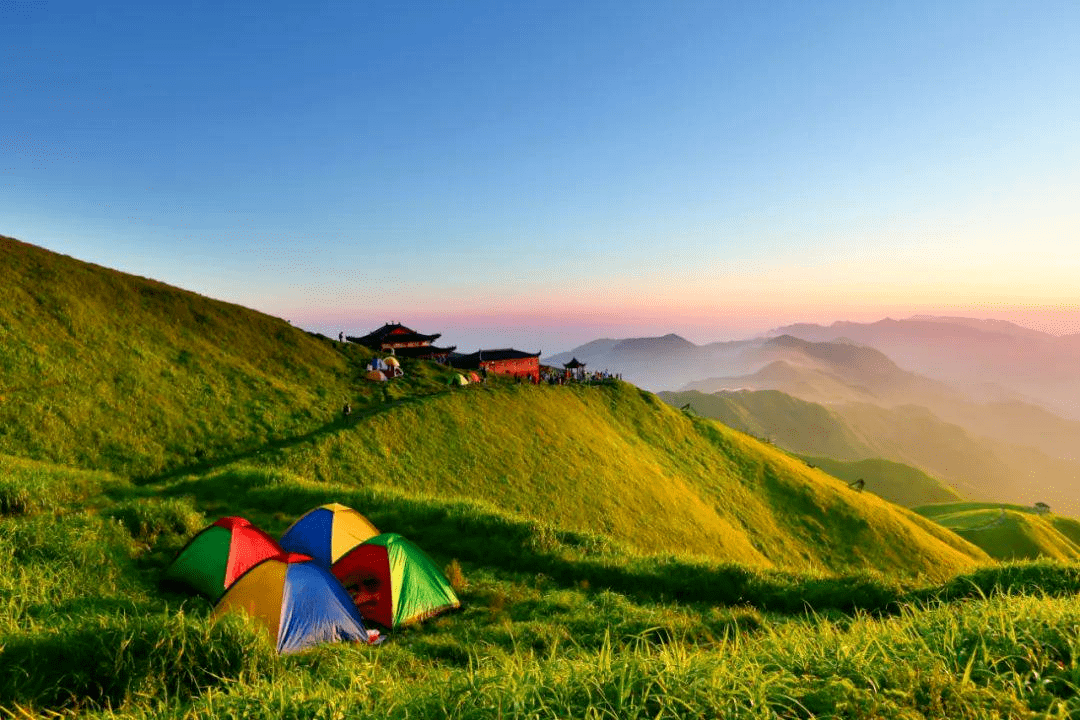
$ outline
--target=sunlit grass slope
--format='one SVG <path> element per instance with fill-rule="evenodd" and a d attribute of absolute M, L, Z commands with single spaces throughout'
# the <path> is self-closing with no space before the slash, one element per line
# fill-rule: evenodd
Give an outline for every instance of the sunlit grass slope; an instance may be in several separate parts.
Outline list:
<path fill-rule="evenodd" d="M 93 265 L 0 236 L 0 432 L 0 452 L 78 466 L 146 476 L 174 468 L 246 452 L 272 442 L 320 431 L 335 420 L 341 406 L 356 390 L 353 382 L 363 350 L 312 336 L 279 319 L 149 280 Z"/>
<path fill-rule="evenodd" d="M 1031 508 L 1018 505 L 961 502 L 928 505 L 915 508 L 916 512 L 943 525 L 984 550 L 992 557 L 1003 560 L 1028 559 L 1042 557 L 1073 561 L 1080 560 L 1080 521 L 1048 514 L 1040 515 Z"/>
<path fill-rule="evenodd" d="M 958 493 L 940 481 L 913 467 L 900 463 L 879 459 L 869 459 L 857 461 L 842 461 L 829 458 L 803 456 L 804 461 L 850 484 L 862 478 L 865 483 L 865 490 L 874 493 L 891 502 L 910 508 L 922 505 L 955 501 L 962 499 Z"/>
<path fill-rule="evenodd" d="M 942 575 L 986 559 L 982 553 L 939 526 L 868 493 L 855 493 L 844 483 L 788 455 L 715 422 L 681 413 L 629 384 L 574 387 L 514 385 L 472 386 L 396 404 L 336 432 L 263 455 L 258 462 L 299 476 L 360 487 L 389 488 L 415 496 L 474 499 L 570 530 L 601 533 L 644 552 L 686 554 L 763 566 L 831 570 L 873 568 L 892 573 Z"/>

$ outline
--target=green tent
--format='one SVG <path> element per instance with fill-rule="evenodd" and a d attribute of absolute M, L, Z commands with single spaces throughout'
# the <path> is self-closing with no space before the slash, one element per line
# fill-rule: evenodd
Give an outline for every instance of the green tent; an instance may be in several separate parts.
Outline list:
<path fill-rule="evenodd" d="M 390 628 L 417 622 L 447 610 L 459 607 L 460 602 L 448 580 L 431 559 L 414 543 L 395 533 L 385 533 L 370 539 L 355 547 L 334 563 L 331 570 L 348 592 L 364 618 Z"/>
<path fill-rule="evenodd" d="M 272 537 L 252 525 L 246 519 L 238 517 L 224 517 L 196 534 L 178 554 L 165 573 L 166 582 L 183 585 L 215 601 L 246 571 L 263 560 L 281 553 L 282 549 Z"/>

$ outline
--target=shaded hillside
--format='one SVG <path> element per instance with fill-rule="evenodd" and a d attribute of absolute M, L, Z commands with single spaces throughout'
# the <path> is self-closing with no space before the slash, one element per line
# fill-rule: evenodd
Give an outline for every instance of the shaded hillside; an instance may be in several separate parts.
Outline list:
<path fill-rule="evenodd" d="M 335 422 L 346 397 L 363 402 L 355 393 L 353 380 L 367 351 L 306 334 L 282 320 L 150 280 L 89 264 L 8 238 L 0 237 L 0 263 L 5 279 L 0 285 L 0 452 L 88 468 L 143 475 L 252 450 L 273 442 L 317 432 Z"/>
<path fill-rule="evenodd" d="M 965 497 L 1013 502 L 1047 501 L 1068 514 L 1080 514 L 1080 503 L 1074 490 L 1080 482 L 1080 464 L 1050 457 L 1035 449 L 974 436 L 960 426 L 943 421 L 924 408 L 912 406 L 884 407 L 867 403 L 839 403 L 826 406 L 801 400 L 777 391 L 748 391 L 715 393 L 710 395 L 690 391 L 681 393 L 661 393 L 663 400 L 679 407 L 687 404 L 706 417 L 712 417 L 739 430 L 772 440 L 778 446 L 798 454 L 848 461 L 881 458 L 910 465 L 942 480 Z"/>
<path fill-rule="evenodd" d="M 822 405 L 802 400 L 778 391 L 757 391 L 721 392 L 707 394 L 695 391 L 673 392 L 660 392 L 659 397 L 669 404 L 679 407 L 688 406 L 704 417 L 713 418 L 733 428 L 758 437 L 797 454 L 828 457 L 840 460 L 855 460 L 873 457 L 874 447 L 831 409 Z"/>
<path fill-rule="evenodd" d="M 952 502 L 962 499 L 957 492 L 940 481 L 909 465 L 875 458 L 848 462 L 822 457 L 802 457 L 807 463 L 848 483 L 853 483 L 863 479 L 865 491 L 872 492 L 889 501 L 909 508 L 934 503 Z"/>
<path fill-rule="evenodd" d="M 1080 560 L 1080 521 L 1049 514 L 1040 514 L 1027 506 L 980 503 L 947 503 L 916 507 L 916 512 L 943 525 L 980 547 L 992 557 L 1001 560 L 1031 559 L 1045 557 L 1068 561 Z"/>

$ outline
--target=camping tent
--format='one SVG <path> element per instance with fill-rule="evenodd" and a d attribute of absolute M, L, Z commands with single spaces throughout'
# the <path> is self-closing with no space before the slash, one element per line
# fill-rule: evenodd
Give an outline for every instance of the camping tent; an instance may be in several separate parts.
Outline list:
<path fill-rule="evenodd" d="M 385 365 L 392 368 L 396 368 L 400 366 L 400 364 L 396 357 L 390 356 L 384 360 Z"/>
<path fill-rule="evenodd" d="M 463 374 L 458 373 L 451 376 L 446 384 L 453 386 L 457 385 L 464 386 L 470 384 Z"/>
<path fill-rule="evenodd" d="M 387 381 L 387 377 L 382 371 L 378 370 L 372 370 L 365 374 L 366 379 L 374 381 L 383 382 Z"/>
<path fill-rule="evenodd" d="M 281 553 L 282 549 L 272 537 L 252 525 L 246 519 L 239 517 L 225 517 L 218 520 L 195 535 L 178 554 L 165 573 L 165 581 L 185 585 L 213 600 L 217 600 L 244 572 L 262 560 Z"/>
<path fill-rule="evenodd" d="M 386 362 L 379 358 L 375 358 L 369 362 L 367 366 L 367 370 L 372 371 L 376 371 L 387 370 L 388 366 Z"/>
<path fill-rule="evenodd" d="M 327 568 L 353 547 L 379 534 L 379 530 L 365 517 L 354 509 L 334 502 L 311 510 L 300 518 L 287 529 L 280 539 L 282 550 L 310 555 L 317 563 Z"/>
<path fill-rule="evenodd" d="M 364 618 L 390 628 L 416 622 L 450 609 L 460 607 L 460 602 L 446 578 L 431 559 L 415 544 L 398 534 L 386 533 L 373 538 L 355 547 L 333 564 L 332 571 L 352 598 Z"/>
<path fill-rule="evenodd" d="M 302 554 L 284 553 L 250 568 L 222 597 L 212 613 L 216 617 L 235 610 L 241 610 L 258 619 L 266 626 L 280 654 L 294 653 L 324 642 L 345 641 L 368 642 L 368 634 L 362 619 L 350 598 L 330 572 Z"/>
<path fill-rule="evenodd" d="M 474 371 L 471 371 L 468 378 L 471 383 L 479 383 L 480 379 L 479 375 Z"/>

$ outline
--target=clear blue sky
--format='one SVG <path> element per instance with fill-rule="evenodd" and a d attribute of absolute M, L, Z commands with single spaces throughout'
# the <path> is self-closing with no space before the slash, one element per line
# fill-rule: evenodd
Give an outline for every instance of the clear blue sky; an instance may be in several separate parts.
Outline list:
<path fill-rule="evenodd" d="M 360 334 L 393 319 L 467 349 L 505 346 L 556 353 L 589 339 L 677 332 L 697 342 L 736 337 L 794 321 L 873 320 L 924 313 L 1002 317 L 1056 332 L 1080 332 L 1080 2 L 553 2 L 145 3 L 0 0 L 0 234 L 278 315 L 309 329 Z"/>

